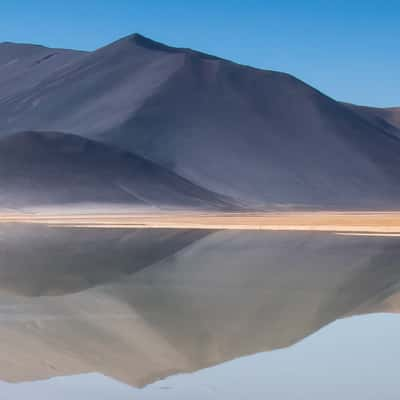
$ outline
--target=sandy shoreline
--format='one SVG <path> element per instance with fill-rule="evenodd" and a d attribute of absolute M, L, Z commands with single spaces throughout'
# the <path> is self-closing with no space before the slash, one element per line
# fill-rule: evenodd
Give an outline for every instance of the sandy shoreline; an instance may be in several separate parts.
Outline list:
<path fill-rule="evenodd" d="M 53 213 L 49 212 L 37 213 L 0 213 L 0 223 L 44 224 L 50 226 L 92 228 L 144 228 L 173 229 L 244 230 L 297 231 L 335 232 L 353 234 L 379 234 L 400 235 L 400 212 L 396 211 L 384 212 L 334 212 L 316 211 L 314 212 L 277 212 L 255 213 L 214 213 L 180 212 L 122 213 Z"/>

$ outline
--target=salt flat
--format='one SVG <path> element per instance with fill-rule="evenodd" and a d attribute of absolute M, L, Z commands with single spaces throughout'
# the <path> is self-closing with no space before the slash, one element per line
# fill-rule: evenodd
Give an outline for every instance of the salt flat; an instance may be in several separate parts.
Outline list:
<path fill-rule="evenodd" d="M 0 214 L 0 223 L 18 223 L 41 224 L 52 226 L 91 228 L 150 228 L 226 230 L 259 230 L 282 231 L 302 231 L 333 232 L 347 234 L 382 234 L 395 236 L 400 234 L 400 211 L 376 212 L 336 212 L 328 211 L 286 212 L 244 213 L 215 213 L 178 211 L 164 212 L 126 212 L 120 213 L 116 212 L 110 213 L 104 212 L 69 212 L 64 210 L 59 212 L 45 212 L 31 213 L 5 212 Z"/>

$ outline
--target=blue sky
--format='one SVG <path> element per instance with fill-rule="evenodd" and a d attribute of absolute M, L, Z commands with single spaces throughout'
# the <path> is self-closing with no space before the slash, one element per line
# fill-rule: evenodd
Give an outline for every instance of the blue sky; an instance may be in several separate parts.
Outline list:
<path fill-rule="evenodd" d="M 275 0 L 195 0 L 140 0 L 0 0 L 0 41 L 12 41 L 38 43 L 51 46 L 84 49 L 95 49 L 118 38 L 134 32 L 138 32 L 157 40 L 173 45 L 190 47 L 261 68 L 285 71 L 291 73 L 333 97 L 345 101 L 378 106 L 391 106 L 400 105 L 400 1 L 396 0 L 329 0 Z"/>

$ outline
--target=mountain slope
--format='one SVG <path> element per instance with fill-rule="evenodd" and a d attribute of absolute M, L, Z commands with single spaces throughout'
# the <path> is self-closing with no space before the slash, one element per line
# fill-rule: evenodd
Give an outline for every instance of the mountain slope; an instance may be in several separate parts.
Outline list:
<path fill-rule="evenodd" d="M 356 112 L 361 116 L 377 126 L 382 129 L 386 130 L 392 134 L 400 137 L 400 108 L 381 108 L 361 106 L 350 104 L 346 105 Z"/>
<path fill-rule="evenodd" d="M 13 132 L 28 129 L 55 130 L 69 132 L 104 141 L 140 155 L 170 169 L 203 187 L 236 199 L 244 205 L 255 208 L 292 207 L 333 208 L 396 208 L 400 199 L 400 142 L 394 133 L 367 119 L 356 110 L 333 100 L 289 75 L 247 67 L 191 50 L 168 47 L 136 34 L 93 52 L 49 76 L 35 87 L 17 95 L 7 102 L 0 102 L 0 131 Z"/>
<path fill-rule="evenodd" d="M 59 70 L 71 63 L 75 62 L 86 54 L 85 52 L 65 49 L 53 49 L 38 45 L 7 43 L 0 43 L 0 103 L 8 100 L 19 93 L 29 89 L 35 86 L 54 72 Z"/>
<path fill-rule="evenodd" d="M 150 50 L 138 44 L 134 36 L 131 40 L 125 39 L 87 55 L 76 62 L 54 73 L 34 88 L 25 92 L 5 103 L 0 103 L 0 116 L 11 118 L 11 122 L 3 120 L 0 125 L 4 131 L 11 132 L 29 129 L 71 132 L 88 136 L 111 129 L 123 122 L 142 105 L 144 99 L 152 95 L 158 88 L 179 66 L 173 56 L 162 51 Z"/>
<path fill-rule="evenodd" d="M 85 202 L 102 203 L 126 203 L 144 206 L 218 207 L 228 205 L 220 197 L 203 189 L 151 162 L 126 152 L 122 152 L 115 148 L 74 135 L 50 132 L 22 132 L 0 139 L 0 206 L 21 206 Z"/>

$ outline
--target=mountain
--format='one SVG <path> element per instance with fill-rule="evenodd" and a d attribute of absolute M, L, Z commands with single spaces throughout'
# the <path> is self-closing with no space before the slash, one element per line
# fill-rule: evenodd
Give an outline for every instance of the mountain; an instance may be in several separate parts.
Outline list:
<path fill-rule="evenodd" d="M 400 138 L 400 108 L 395 107 L 391 108 L 381 108 L 361 106 L 350 104 L 346 105 L 356 112 L 362 117 L 367 119 L 370 123 L 375 124 L 378 128 L 386 130 L 392 134 L 396 135 Z"/>
<path fill-rule="evenodd" d="M 54 72 L 76 61 L 83 56 L 86 52 L 63 49 L 53 49 L 38 45 L 20 44 L 6 42 L 0 44 L 0 102 L 8 100 L 17 94 L 35 86 Z"/>
<path fill-rule="evenodd" d="M 188 49 L 174 48 L 135 34 L 90 53 L 75 55 L 76 60 L 55 70 L 36 84 L 0 102 L 0 132 L 9 133 L 33 129 L 37 130 L 69 132 L 113 145 L 141 156 L 173 171 L 207 190 L 233 198 L 245 207 L 263 209 L 282 207 L 300 208 L 370 209 L 397 208 L 400 198 L 400 135 L 395 125 L 380 123 L 355 107 L 335 101 L 290 75 L 252 68 Z M 396 111 L 390 119 L 396 121 Z"/>
<path fill-rule="evenodd" d="M 215 208 L 228 206 L 222 197 L 201 188 L 157 165 L 140 157 L 119 150 L 107 145 L 74 135 L 52 132 L 41 132 L 29 131 L 11 135 L 0 140 L 0 205 L 4 207 L 13 207 L 39 205 L 79 203 L 87 202 L 94 203 L 125 203 L 149 207 L 188 207 Z"/>

